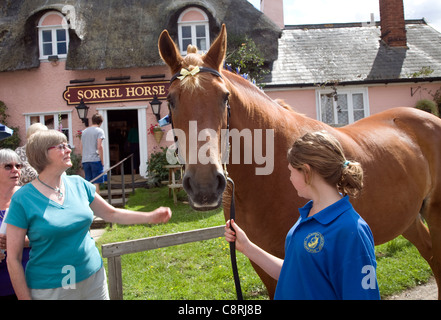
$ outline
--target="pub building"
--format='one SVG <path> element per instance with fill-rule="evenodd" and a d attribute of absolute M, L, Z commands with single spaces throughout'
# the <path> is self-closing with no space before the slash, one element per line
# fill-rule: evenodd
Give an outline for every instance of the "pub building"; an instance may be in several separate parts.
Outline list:
<path fill-rule="evenodd" d="M 229 37 L 246 35 L 255 42 L 270 72 L 264 79 L 263 89 L 272 99 L 281 98 L 296 111 L 335 126 L 344 125 L 395 106 L 414 107 L 420 99 L 432 99 L 441 85 L 441 34 L 423 20 L 405 20 L 402 0 L 387 0 L 394 3 L 388 7 L 385 0 L 379 0 L 381 21 L 371 21 L 333 24 L 331 16 L 328 24 L 302 25 L 285 25 L 283 18 L 283 0 L 261 0 L 260 10 L 245 0 L 152 0 L 112 1 L 102 0 L 86 1 L 64 0 L 6 0 L 0 11 L 0 100 L 7 106 L 8 126 L 18 127 L 22 146 L 25 142 L 26 130 L 32 123 L 39 122 L 64 132 L 74 152 L 79 143 L 78 133 L 87 126 L 92 115 L 97 112 L 103 115 L 105 169 L 118 162 L 134 151 L 136 158 L 136 172 L 146 177 L 149 154 L 171 144 L 164 136 L 156 141 L 154 135 L 148 134 L 149 128 L 168 113 L 166 100 L 171 74 L 158 54 L 157 41 L 162 30 L 167 29 L 184 56 L 188 44 L 196 45 L 201 53 L 206 52 L 225 22 Z M 130 130 L 138 132 L 139 144 L 128 144 Z M 165 133 L 172 128 L 164 126 Z"/>
<path fill-rule="evenodd" d="M 9 126 L 18 127 L 22 146 L 26 141 L 26 129 L 35 122 L 41 122 L 50 128 L 61 129 L 66 135 L 74 153 L 79 143 L 78 131 L 84 130 L 95 112 L 102 114 L 104 121 L 101 127 L 105 132 L 104 149 L 105 169 L 125 158 L 133 149 L 128 140 L 130 130 L 138 131 L 139 142 L 135 153 L 138 173 L 145 177 L 149 154 L 171 144 L 165 137 L 170 126 L 163 127 L 164 135 L 158 143 L 148 131 L 152 125 L 157 125 L 159 119 L 169 114 L 166 100 L 171 75 L 168 68 L 160 58 L 157 46 L 159 35 L 164 29 L 168 30 L 185 56 L 187 44 L 196 44 L 201 52 L 205 52 L 220 31 L 222 23 L 226 23 L 229 34 L 248 34 L 261 47 L 267 61 L 275 60 L 277 48 L 277 40 L 282 30 L 246 0 L 222 1 L 180 1 L 148 0 L 118 1 L 96 0 L 92 1 L 16 0 L 6 2 L 0 10 L 0 99 L 7 107 Z M 84 111 L 87 110 L 87 119 L 80 119 Z M 152 104 L 156 110 L 159 105 L 159 114 L 155 115 Z M 126 172 L 130 172 L 128 164 Z"/>

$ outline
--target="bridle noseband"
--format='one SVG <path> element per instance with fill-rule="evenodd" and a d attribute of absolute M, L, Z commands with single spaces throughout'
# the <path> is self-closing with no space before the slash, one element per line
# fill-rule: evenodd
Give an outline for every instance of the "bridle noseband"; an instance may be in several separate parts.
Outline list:
<path fill-rule="evenodd" d="M 201 72 L 205 72 L 210 73 L 219 78 L 223 79 L 222 75 L 218 71 L 211 68 L 203 67 L 196 67 L 190 71 L 184 68 L 179 72 L 173 75 L 170 80 L 171 85 L 176 79 L 183 80 L 187 76 L 193 76 Z M 242 292 L 240 282 L 237 266 L 235 242 L 230 242 L 230 256 L 232 264 L 232 268 L 236 291 L 238 301 L 239 300 L 243 300 Z M 223 163 L 224 171 L 225 178 L 232 184 L 232 191 L 230 207 L 230 220 L 235 220 L 235 218 L 234 181 L 229 177 L 227 172 L 226 163 Z M 227 101 L 227 135 L 229 135 L 229 131 L 231 111 L 229 101 Z M 226 149 L 227 155 L 226 159 L 230 158 L 229 157 L 229 152 L 230 148 L 229 143 L 229 136 L 227 136 L 227 144 Z M 172 130 L 174 130 L 171 111 L 169 106 L 169 122 L 172 126 Z M 232 227 L 230 222 L 230 229 L 234 231 Z M 175 139 L 176 142 L 176 136 Z"/>

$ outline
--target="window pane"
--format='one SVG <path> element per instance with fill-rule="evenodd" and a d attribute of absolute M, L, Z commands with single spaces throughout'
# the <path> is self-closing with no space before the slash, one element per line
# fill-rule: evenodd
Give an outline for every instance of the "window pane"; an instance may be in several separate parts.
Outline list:
<path fill-rule="evenodd" d="M 206 44 L 206 40 L 205 38 L 203 39 L 197 39 L 197 46 L 199 50 L 207 50 Z"/>
<path fill-rule="evenodd" d="M 364 107 L 363 94 L 359 93 L 358 94 L 354 94 L 352 95 L 354 114 L 354 121 L 360 120 L 361 119 L 365 117 Z"/>
<path fill-rule="evenodd" d="M 69 129 L 64 129 L 64 127 L 61 131 L 66 137 L 67 141 L 69 141 Z"/>
<path fill-rule="evenodd" d="M 182 29 L 182 36 L 183 40 L 185 38 L 191 38 L 191 27 L 189 26 L 183 26 Z"/>
<path fill-rule="evenodd" d="M 349 122 L 348 103 L 346 94 L 338 94 L 337 97 L 337 110 L 338 120 L 338 124 L 348 124 Z"/>
<path fill-rule="evenodd" d="M 356 121 L 364 118 L 365 116 L 364 110 L 354 110 L 354 121 Z"/>
<path fill-rule="evenodd" d="M 183 39 L 182 42 L 183 47 L 182 50 L 185 51 L 187 50 L 187 46 L 191 44 L 192 44 L 191 41 L 191 39 L 186 39 L 188 40 Z"/>
<path fill-rule="evenodd" d="M 358 94 L 353 94 L 352 96 L 353 102 L 353 106 L 354 110 L 357 109 L 364 109 L 363 96 L 364 95 L 360 93 Z"/>
<path fill-rule="evenodd" d="M 43 41 L 44 42 L 51 42 L 52 40 L 52 32 L 49 30 L 45 30 L 47 31 L 42 31 Z"/>
<path fill-rule="evenodd" d="M 61 120 L 61 124 L 64 129 L 68 129 L 68 115 L 66 114 L 62 114 L 59 120 Z"/>
<path fill-rule="evenodd" d="M 52 115 L 46 115 L 44 116 L 45 122 L 44 124 L 49 128 L 47 129 L 54 129 L 54 116 Z"/>
<path fill-rule="evenodd" d="M 205 26 L 203 25 L 197 25 L 196 28 L 196 37 L 199 38 L 204 37 L 204 39 L 206 35 L 205 32 Z"/>
<path fill-rule="evenodd" d="M 57 53 L 58 55 L 67 54 L 66 42 L 61 42 L 57 43 Z"/>
<path fill-rule="evenodd" d="M 64 29 L 57 29 L 56 31 L 57 37 L 57 41 L 66 41 L 66 30 Z"/>
<path fill-rule="evenodd" d="M 334 119 L 333 100 L 333 96 L 329 97 L 328 95 L 322 93 L 321 98 L 321 117 L 322 121 L 329 124 L 333 124 L 335 123 Z"/>
<path fill-rule="evenodd" d="M 40 121 L 40 117 L 38 116 L 30 116 L 30 121 L 31 125 L 35 123 L 39 123 Z"/>
<path fill-rule="evenodd" d="M 52 55 L 52 43 L 45 43 L 47 44 L 43 44 L 43 55 Z"/>

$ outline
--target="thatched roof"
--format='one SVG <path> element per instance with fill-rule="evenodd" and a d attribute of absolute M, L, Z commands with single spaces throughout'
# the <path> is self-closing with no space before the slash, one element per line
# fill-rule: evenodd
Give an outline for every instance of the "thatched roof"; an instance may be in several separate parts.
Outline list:
<path fill-rule="evenodd" d="M 76 70 L 139 67 L 146 67 L 164 64 L 158 55 L 157 40 L 162 30 L 167 28 L 177 42 L 177 20 L 181 12 L 190 6 L 196 6 L 203 9 L 210 18 L 210 39 L 214 39 L 219 31 L 222 23 L 226 24 L 228 33 L 240 35 L 246 34 L 255 41 L 269 62 L 277 58 L 277 40 L 282 31 L 269 19 L 245 0 L 122 0 L 6 0 L 0 9 L 0 72 L 39 67 L 38 44 L 38 31 L 36 27 L 41 16 L 50 9 L 66 13 L 70 24 L 70 42 L 66 68 Z M 66 12 L 72 5 L 75 11 Z"/>

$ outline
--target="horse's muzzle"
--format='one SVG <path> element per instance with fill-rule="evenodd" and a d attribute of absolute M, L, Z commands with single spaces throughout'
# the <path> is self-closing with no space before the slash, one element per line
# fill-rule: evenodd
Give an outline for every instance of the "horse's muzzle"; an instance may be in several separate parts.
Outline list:
<path fill-rule="evenodd" d="M 201 170 L 197 168 L 189 168 L 185 173 L 183 180 L 183 186 L 188 195 L 190 204 L 194 210 L 201 211 L 213 210 L 219 207 L 222 203 L 222 195 L 226 185 L 226 180 L 224 175 L 216 169 L 214 170 Z"/>

